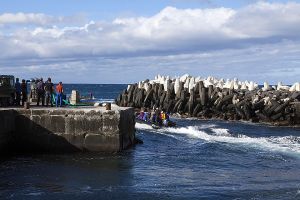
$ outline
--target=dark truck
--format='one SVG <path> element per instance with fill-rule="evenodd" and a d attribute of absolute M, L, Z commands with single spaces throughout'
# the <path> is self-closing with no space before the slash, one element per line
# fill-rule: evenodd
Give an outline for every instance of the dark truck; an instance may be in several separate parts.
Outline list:
<path fill-rule="evenodd" d="M 9 106 L 13 105 L 14 104 L 15 86 L 15 80 L 14 76 L 10 75 L 0 75 L 0 107 Z"/>

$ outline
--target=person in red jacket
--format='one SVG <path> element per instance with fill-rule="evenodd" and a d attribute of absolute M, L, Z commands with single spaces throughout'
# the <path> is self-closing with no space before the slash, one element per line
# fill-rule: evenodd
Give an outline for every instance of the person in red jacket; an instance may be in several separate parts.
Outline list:
<path fill-rule="evenodd" d="M 56 86 L 56 107 L 60 106 L 59 107 L 63 106 L 62 105 L 62 102 L 63 88 L 62 82 L 58 82 L 60 83 Z"/>

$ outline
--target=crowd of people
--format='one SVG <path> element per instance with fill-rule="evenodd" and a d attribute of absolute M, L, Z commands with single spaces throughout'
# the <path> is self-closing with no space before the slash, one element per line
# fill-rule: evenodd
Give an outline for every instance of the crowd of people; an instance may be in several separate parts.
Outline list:
<path fill-rule="evenodd" d="M 29 95 L 31 99 L 36 99 L 37 104 L 35 105 L 40 106 L 41 103 L 42 106 L 49 106 L 53 107 L 53 99 L 52 99 L 55 95 L 55 103 L 56 107 L 62 107 L 63 103 L 63 87 L 62 82 L 59 82 L 54 89 L 54 85 L 52 82 L 50 76 L 45 83 L 42 78 L 33 80 L 32 78 L 30 86 L 30 91 Z M 24 103 L 28 101 L 27 80 L 26 82 L 23 78 L 21 84 L 18 77 L 17 79 L 16 77 L 15 88 L 15 105 L 20 106 L 20 105 L 24 106 Z"/>
<path fill-rule="evenodd" d="M 165 125 L 163 126 L 168 126 L 170 121 L 169 116 L 170 115 L 163 110 L 161 111 L 158 109 L 153 109 L 153 111 L 148 112 L 148 110 L 143 108 L 142 108 L 140 113 L 139 113 L 137 117 L 138 119 L 143 121 L 153 123 L 151 124 L 156 124 L 160 126 Z"/>

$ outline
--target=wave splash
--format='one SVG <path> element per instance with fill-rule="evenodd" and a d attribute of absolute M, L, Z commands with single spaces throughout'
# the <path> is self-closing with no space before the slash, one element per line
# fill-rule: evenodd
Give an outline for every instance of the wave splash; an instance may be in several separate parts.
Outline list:
<path fill-rule="evenodd" d="M 246 135 L 242 134 L 236 134 L 230 133 L 230 130 L 223 128 L 218 128 L 214 125 L 207 127 L 207 125 L 197 126 L 189 126 L 177 128 L 171 128 L 153 129 L 150 125 L 137 123 L 135 127 L 139 130 L 145 130 L 161 134 L 168 135 L 171 137 L 178 135 L 183 135 L 186 137 L 193 139 L 199 139 L 205 142 L 209 143 L 225 143 L 233 145 L 237 145 L 240 147 L 260 149 L 266 151 L 283 152 L 281 153 L 295 154 L 300 156 L 300 137 L 294 136 L 282 136 L 260 137 L 250 137 Z M 175 138 L 181 140 L 183 137 L 177 137 Z"/>

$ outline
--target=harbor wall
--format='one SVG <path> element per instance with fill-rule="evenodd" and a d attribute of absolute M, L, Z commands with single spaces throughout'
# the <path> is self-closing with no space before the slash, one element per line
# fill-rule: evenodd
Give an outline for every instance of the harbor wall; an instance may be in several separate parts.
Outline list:
<path fill-rule="evenodd" d="M 266 89 L 252 87 L 251 90 L 243 88 L 232 88 L 219 87 L 213 84 L 208 84 L 201 80 L 193 83 L 192 88 L 190 83 L 192 79 L 181 82 L 180 80 L 164 79 L 162 82 L 145 80 L 134 84 L 128 85 L 128 88 L 123 90 L 116 99 L 116 103 L 120 106 L 128 106 L 138 108 L 145 108 L 150 110 L 154 108 L 163 109 L 170 113 L 177 113 L 185 117 L 195 117 L 203 119 L 216 118 L 226 120 L 240 120 L 263 123 L 268 123 L 280 126 L 289 126 L 300 125 L 300 91 L 290 91 L 279 87 L 276 89 L 269 87 Z"/>
<path fill-rule="evenodd" d="M 64 109 L 54 108 L 15 109 L 7 116 L 8 110 L 0 110 L 0 119 L 4 118 L 9 121 L 9 125 L 1 124 L 0 130 L 8 130 L 2 135 L 9 139 L 11 144 L 13 144 L 14 148 L 21 149 L 38 151 L 57 152 L 89 151 L 100 152 L 116 152 L 121 151 L 129 147 L 135 143 L 135 125 L 134 112 L 132 108 L 115 108 L 111 110 L 107 110 L 100 108 L 86 108 L 82 109 L 76 108 L 68 108 Z"/>
<path fill-rule="evenodd" d="M 3 153 L 6 148 L 8 148 L 9 144 L 12 139 L 12 135 L 14 128 L 14 111 L 12 110 L 2 110 L 4 111 L 0 111 L 0 151 L 1 151 L 0 153 Z"/>

